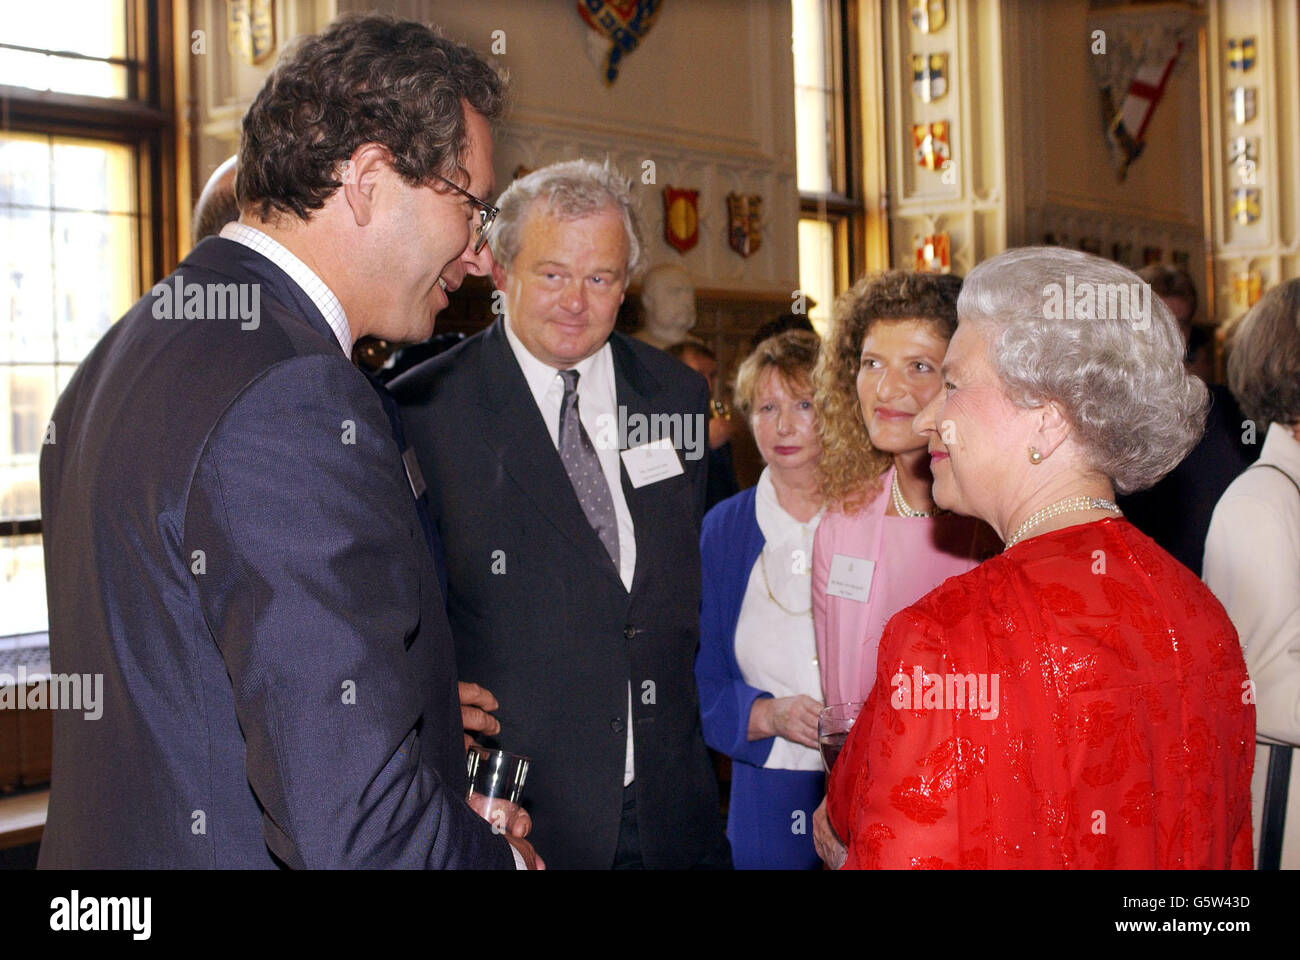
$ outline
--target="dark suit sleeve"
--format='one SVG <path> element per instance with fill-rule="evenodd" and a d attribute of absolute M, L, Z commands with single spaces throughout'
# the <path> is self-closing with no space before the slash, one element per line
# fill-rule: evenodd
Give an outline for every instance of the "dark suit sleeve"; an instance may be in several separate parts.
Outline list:
<path fill-rule="evenodd" d="M 455 697 L 454 661 L 446 625 L 427 615 L 433 581 L 397 452 L 379 403 L 359 374 L 337 356 L 302 356 L 273 367 L 231 404 L 213 431 L 197 466 L 186 519 L 186 554 L 204 550 L 204 569 L 196 574 L 205 619 L 226 663 L 246 748 L 247 779 L 262 809 L 265 840 L 276 857 L 293 868 L 392 867 L 418 868 L 513 867 L 510 849 L 443 779 L 461 744 Z"/>
<path fill-rule="evenodd" d="M 695 664 L 695 673 L 701 709 L 702 732 L 709 747 L 740 761 L 760 767 L 766 761 L 775 739 L 771 737 L 753 741 L 748 740 L 749 717 L 754 701 L 760 697 L 772 697 L 769 693 L 747 685 L 731 666 L 730 654 L 734 647 L 734 631 L 728 627 L 726 584 L 738 578 L 728 565 L 737 563 L 735 544 L 741 540 L 739 536 L 726 536 L 715 510 L 707 519 L 701 542 L 702 564 L 702 583 L 699 648 Z M 742 590 L 748 578 L 741 576 L 739 583 Z"/>

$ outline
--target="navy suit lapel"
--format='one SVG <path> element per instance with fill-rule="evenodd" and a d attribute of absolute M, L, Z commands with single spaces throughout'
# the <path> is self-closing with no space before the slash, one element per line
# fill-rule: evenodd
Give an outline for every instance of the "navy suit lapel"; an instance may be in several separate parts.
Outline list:
<path fill-rule="evenodd" d="M 616 396 L 620 422 L 653 424 L 652 414 L 663 410 L 656 410 L 656 399 L 662 388 L 660 384 L 641 363 L 620 334 L 613 333 L 610 340 L 615 376 Z M 656 529 L 656 505 L 665 481 L 636 488 L 632 485 L 625 462 L 621 462 L 620 474 L 625 497 L 637 536 L 637 561 L 630 593 L 634 593 L 641 587 L 653 564 L 649 562 Z M 620 451 L 628 448 L 628 437 L 619 432 Z"/>
<path fill-rule="evenodd" d="M 538 512 L 576 545 L 595 569 L 603 570 L 623 588 L 619 573 L 585 515 L 525 378 L 506 339 L 502 320 L 498 319 L 483 335 L 482 390 L 478 399 L 490 420 L 484 438 L 508 474 Z"/>

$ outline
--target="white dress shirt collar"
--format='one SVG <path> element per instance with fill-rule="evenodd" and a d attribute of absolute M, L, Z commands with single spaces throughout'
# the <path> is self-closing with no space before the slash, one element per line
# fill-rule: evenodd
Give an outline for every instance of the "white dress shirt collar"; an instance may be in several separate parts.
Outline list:
<path fill-rule="evenodd" d="M 220 233 L 221 237 L 241 244 L 261 254 L 286 273 L 314 303 L 333 332 L 345 355 L 351 360 L 353 341 L 349 324 L 340 301 L 315 272 L 284 246 L 262 231 L 242 223 L 233 222 L 225 225 Z"/>
<path fill-rule="evenodd" d="M 541 408 L 544 397 L 559 384 L 561 392 L 563 382 L 558 370 L 534 356 L 521 341 L 513 329 L 511 321 L 506 317 L 504 324 L 507 339 L 533 396 Z M 612 355 L 608 340 L 596 353 L 572 367 L 579 373 L 578 389 L 581 396 L 587 390 L 595 389 L 596 385 L 607 382 L 612 383 Z M 558 423 L 547 425 L 558 432 Z"/>

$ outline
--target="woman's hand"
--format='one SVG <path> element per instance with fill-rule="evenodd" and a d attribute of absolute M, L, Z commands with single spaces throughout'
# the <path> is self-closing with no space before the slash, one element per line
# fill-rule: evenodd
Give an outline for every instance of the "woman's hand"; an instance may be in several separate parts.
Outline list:
<path fill-rule="evenodd" d="M 825 798 L 814 813 L 812 818 L 814 842 L 817 853 L 829 869 L 839 870 L 847 858 L 847 850 L 831 827 L 826 809 L 826 802 Z"/>
<path fill-rule="evenodd" d="M 777 698 L 761 697 L 755 700 L 750 713 L 748 739 L 752 741 L 777 736 L 814 749 L 818 747 L 818 717 L 823 705 L 818 701 L 806 695 L 798 695 L 793 697 Z"/>

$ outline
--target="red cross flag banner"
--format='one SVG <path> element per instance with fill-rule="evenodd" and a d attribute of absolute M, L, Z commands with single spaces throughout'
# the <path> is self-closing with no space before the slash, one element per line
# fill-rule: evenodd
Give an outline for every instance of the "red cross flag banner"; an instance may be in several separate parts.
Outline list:
<path fill-rule="evenodd" d="M 1184 45 L 1180 40 L 1170 49 L 1144 50 L 1142 57 L 1118 104 L 1115 97 L 1116 86 L 1107 83 L 1100 89 L 1108 145 L 1120 182 L 1125 179 L 1128 167 L 1142 152 L 1145 146 L 1144 137 L 1151 118 L 1165 91 L 1168 81 Z"/>
<path fill-rule="evenodd" d="M 611 44 L 601 67 L 603 83 L 611 87 L 618 75 L 621 60 L 635 49 L 649 31 L 662 5 L 663 0 L 577 0 L 578 13 L 590 28 L 609 40 Z"/>

